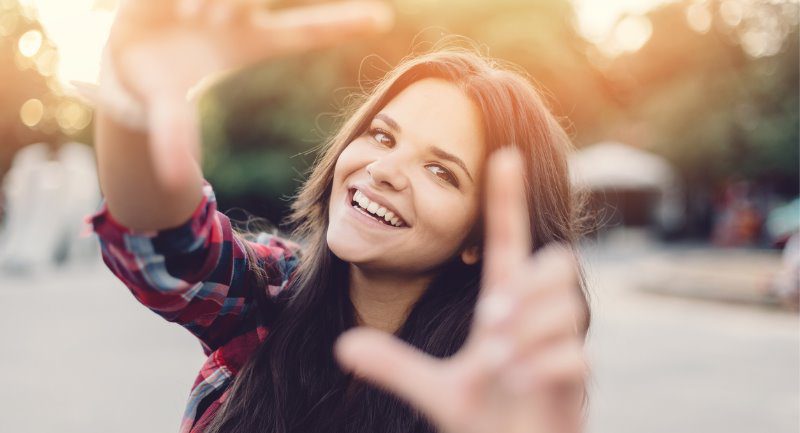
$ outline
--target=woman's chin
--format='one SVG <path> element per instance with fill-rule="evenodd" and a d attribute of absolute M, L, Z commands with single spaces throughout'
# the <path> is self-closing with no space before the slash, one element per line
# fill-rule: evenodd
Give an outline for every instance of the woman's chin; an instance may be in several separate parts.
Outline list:
<path fill-rule="evenodd" d="M 353 233 L 343 230 L 329 230 L 327 234 L 327 241 L 330 251 L 341 260 L 365 269 L 383 269 L 387 271 L 395 270 L 397 268 L 405 268 L 404 263 L 398 263 L 397 250 L 385 244 L 361 237 L 358 233 Z"/>
<path fill-rule="evenodd" d="M 327 240 L 328 246 L 332 253 L 340 259 L 350 263 L 359 263 L 368 261 L 376 255 L 375 244 L 371 244 L 358 233 L 355 233 L 350 230 L 343 230 L 340 228 L 332 229 L 330 226 L 327 233 Z"/>

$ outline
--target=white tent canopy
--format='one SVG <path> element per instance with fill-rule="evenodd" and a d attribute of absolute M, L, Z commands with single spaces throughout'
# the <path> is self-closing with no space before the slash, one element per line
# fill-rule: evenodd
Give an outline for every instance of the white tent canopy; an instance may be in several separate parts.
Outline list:
<path fill-rule="evenodd" d="M 658 194 L 659 198 L 655 213 L 658 222 L 664 229 L 672 229 L 682 224 L 684 215 L 682 189 L 679 178 L 670 164 L 662 157 L 640 149 L 617 142 L 601 142 L 582 149 L 571 156 L 569 161 L 570 175 L 573 184 L 580 188 L 591 191 L 616 190 L 648 190 Z"/>
<path fill-rule="evenodd" d="M 592 190 L 609 189 L 661 189 L 675 182 L 676 178 L 674 171 L 667 161 L 656 155 L 624 144 L 613 142 L 602 142 L 585 148 L 573 154 L 570 160 L 570 172 L 573 183 Z"/>

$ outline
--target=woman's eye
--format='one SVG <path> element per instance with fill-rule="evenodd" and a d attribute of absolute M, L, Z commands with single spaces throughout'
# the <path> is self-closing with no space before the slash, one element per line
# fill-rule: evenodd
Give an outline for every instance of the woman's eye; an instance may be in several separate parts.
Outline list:
<path fill-rule="evenodd" d="M 436 164 L 428 164 L 426 167 L 439 178 L 451 184 L 457 188 L 459 185 L 457 178 L 448 170 L 440 165 Z M 394 146 L 395 140 L 391 133 L 378 128 L 373 128 L 368 131 L 369 136 L 382 145 L 389 147 Z"/>
<path fill-rule="evenodd" d="M 391 147 L 394 143 L 394 137 L 389 133 L 380 129 L 371 129 L 368 134 L 379 143 L 383 145 L 389 146 Z"/>
<path fill-rule="evenodd" d="M 434 165 L 436 164 L 427 166 L 439 169 L 439 173 L 443 174 L 445 176 L 438 176 L 447 182 L 452 183 L 456 188 L 458 185 L 458 181 L 455 176 L 446 169 L 440 165 Z"/>

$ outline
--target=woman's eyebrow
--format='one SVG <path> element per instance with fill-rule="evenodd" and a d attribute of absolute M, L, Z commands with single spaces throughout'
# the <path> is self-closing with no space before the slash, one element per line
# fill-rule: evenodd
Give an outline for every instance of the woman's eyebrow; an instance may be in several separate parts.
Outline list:
<path fill-rule="evenodd" d="M 470 181 L 474 183 L 474 180 L 466 166 L 466 164 L 458 157 L 436 146 L 431 146 L 429 149 L 430 152 L 438 157 L 452 162 L 459 166 L 466 174 Z M 392 129 L 399 133 L 403 131 L 397 122 L 389 116 L 383 113 L 378 113 L 373 118 L 381 120 L 384 122 Z"/>
<path fill-rule="evenodd" d="M 396 121 L 387 115 L 382 113 L 379 113 L 374 116 L 375 120 L 376 119 L 382 120 L 384 122 L 391 128 L 395 130 L 398 134 L 402 132 L 402 130 Z"/>

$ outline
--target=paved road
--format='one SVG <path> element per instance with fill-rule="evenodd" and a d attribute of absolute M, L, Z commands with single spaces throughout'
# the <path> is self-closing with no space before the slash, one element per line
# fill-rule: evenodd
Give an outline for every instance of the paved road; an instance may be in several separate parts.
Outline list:
<path fill-rule="evenodd" d="M 594 364 L 594 388 L 591 399 L 590 432 L 602 433 L 721 432 L 728 433 L 797 433 L 799 425 L 798 412 L 798 321 L 795 315 L 749 307 L 724 305 L 641 294 L 630 287 L 630 261 L 606 255 L 604 260 L 591 259 L 589 272 L 595 295 L 595 318 L 589 347 Z M 190 384 L 204 359 L 199 346 L 185 330 L 165 322 L 136 303 L 126 289 L 99 264 L 77 269 L 44 272 L 31 279 L 0 276 L 0 432 L 120 433 L 176 432 Z"/>
<path fill-rule="evenodd" d="M 646 294 L 636 289 L 634 282 L 641 279 L 639 263 L 646 259 L 646 251 L 634 251 L 615 255 L 603 250 L 597 254 L 589 254 L 589 271 L 594 293 L 594 319 L 589 346 L 594 373 L 594 387 L 591 399 L 590 433 L 673 433 L 677 432 L 730 433 L 795 433 L 800 431 L 800 323 L 796 314 L 754 306 L 725 304 Z"/>
<path fill-rule="evenodd" d="M 199 345 L 187 331 L 167 322 L 139 305 L 123 285 L 111 276 L 101 263 L 91 267 L 41 274 L 32 279 L 0 277 L 0 351 L 0 432 L 29 433 L 59 432 L 64 433 L 93 433 L 176 432 L 191 384 L 204 359 Z"/>

